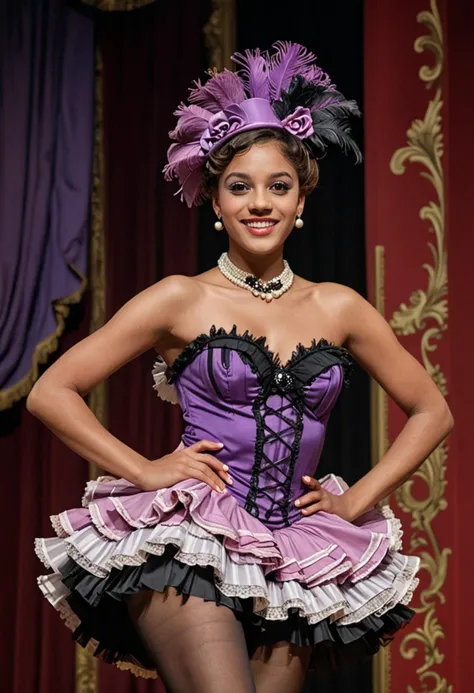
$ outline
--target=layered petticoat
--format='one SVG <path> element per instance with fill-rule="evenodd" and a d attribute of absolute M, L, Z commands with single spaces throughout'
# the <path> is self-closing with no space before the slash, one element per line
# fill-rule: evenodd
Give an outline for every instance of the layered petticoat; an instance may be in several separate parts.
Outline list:
<path fill-rule="evenodd" d="M 122 598 L 145 588 L 163 591 L 167 585 L 175 587 L 185 600 L 190 594 L 228 606 L 243 624 L 249 650 L 261 643 L 286 640 L 298 645 L 313 645 L 311 667 L 333 668 L 374 653 L 411 619 L 413 611 L 407 607 L 418 581 L 419 557 L 401 555 L 401 526 L 389 508 L 374 509 L 350 523 L 330 513 L 320 512 L 301 518 L 288 527 L 272 531 L 242 508 L 230 492 L 220 494 L 201 481 L 190 479 L 159 491 L 144 492 L 125 480 L 103 477 L 87 485 L 81 507 L 50 518 L 57 537 L 35 539 L 35 551 L 51 573 L 37 578 L 42 593 L 61 614 L 81 645 L 90 647 L 95 656 L 149 678 L 158 675 L 131 623 Z M 330 474 L 320 481 L 330 493 L 341 494 L 347 487 L 341 479 Z"/>

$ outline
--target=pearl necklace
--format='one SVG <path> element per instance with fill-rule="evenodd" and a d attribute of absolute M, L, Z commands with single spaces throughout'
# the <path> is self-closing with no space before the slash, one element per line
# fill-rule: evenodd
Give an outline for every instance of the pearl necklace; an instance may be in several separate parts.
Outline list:
<path fill-rule="evenodd" d="M 225 251 L 219 258 L 217 263 L 220 270 L 224 276 L 236 285 L 251 291 L 254 296 L 259 297 L 269 302 L 274 298 L 278 298 L 291 287 L 294 278 L 294 274 L 290 268 L 288 262 L 284 260 L 284 269 L 280 274 L 271 280 L 263 282 L 254 275 L 238 268 L 230 259 Z"/>

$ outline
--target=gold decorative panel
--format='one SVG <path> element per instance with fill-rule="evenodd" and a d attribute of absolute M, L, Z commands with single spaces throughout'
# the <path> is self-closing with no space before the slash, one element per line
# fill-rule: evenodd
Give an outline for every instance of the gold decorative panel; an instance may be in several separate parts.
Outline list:
<path fill-rule="evenodd" d="M 422 168 L 420 175 L 432 185 L 434 196 L 419 212 L 420 220 L 428 222 L 433 239 L 427 242 L 431 259 L 423 264 L 427 279 L 427 287 L 414 290 L 406 303 L 401 303 L 389 321 L 396 334 L 402 336 L 419 334 L 422 363 L 443 395 L 447 395 L 447 381 L 440 364 L 435 362 L 434 355 L 447 327 L 448 313 L 447 286 L 447 257 L 445 231 L 445 199 L 444 195 L 442 113 L 443 100 L 440 79 L 443 69 L 444 52 L 442 27 L 436 0 L 431 0 L 430 10 L 418 13 L 417 20 L 428 29 L 429 33 L 416 39 L 414 46 L 416 52 L 431 51 L 435 59 L 434 66 L 423 65 L 418 74 L 428 90 L 435 88 L 434 95 L 429 101 L 423 119 L 414 119 L 407 132 L 407 145 L 399 149 L 393 154 L 390 164 L 391 171 L 396 175 L 403 175 L 407 164 L 418 164 Z M 421 657 L 422 662 L 416 670 L 417 685 L 407 685 L 407 693 L 452 693 L 453 688 L 436 668 L 445 660 L 442 645 L 445 634 L 437 615 L 437 606 L 446 602 L 443 591 L 451 548 L 441 546 L 433 528 L 434 519 L 448 506 L 445 498 L 447 445 L 444 440 L 416 472 L 414 477 L 397 490 L 395 497 L 400 508 L 411 515 L 411 533 L 409 550 L 421 557 L 421 570 L 428 578 L 415 596 L 415 602 L 411 605 L 422 618 L 421 625 L 397 641 L 402 657 L 408 660 Z M 416 482 L 417 496 L 413 495 L 413 487 Z M 379 686 L 380 693 L 388 691 Z"/>

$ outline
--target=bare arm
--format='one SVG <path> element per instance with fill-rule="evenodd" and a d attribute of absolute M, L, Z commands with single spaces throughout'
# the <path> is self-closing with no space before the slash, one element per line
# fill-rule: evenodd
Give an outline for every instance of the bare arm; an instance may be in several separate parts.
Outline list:
<path fill-rule="evenodd" d="M 424 368 L 399 342 L 391 327 L 374 307 L 356 292 L 345 288 L 344 293 L 342 318 L 348 329 L 345 345 L 360 364 L 383 388 L 409 418 L 389 449 L 373 468 L 344 494 L 351 509 L 351 515 L 356 518 L 396 489 L 408 479 L 449 433 L 453 426 L 453 417 L 444 397 Z"/>
<path fill-rule="evenodd" d="M 151 286 L 130 300 L 100 329 L 69 349 L 65 354 L 49 367 L 36 383 L 27 399 L 27 409 L 47 426 L 66 444 L 85 459 L 116 476 L 124 478 L 135 484 L 141 478 L 144 468 L 149 461 L 116 438 L 103 427 L 88 407 L 83 398 L 96 386 L 125 364 L 149 349 L 172 327 L 173 318 L 188 299 L 193 288 L 190 278 L 174 274 Z"/>

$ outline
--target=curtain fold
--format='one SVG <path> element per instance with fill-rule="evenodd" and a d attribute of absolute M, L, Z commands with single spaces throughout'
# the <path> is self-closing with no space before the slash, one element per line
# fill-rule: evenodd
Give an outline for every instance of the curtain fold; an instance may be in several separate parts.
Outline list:
<path fill-rule="evenodd" d="M 195 275 L 197 266 L 196 252 L 197 242 L 196 212 L 187 208 L 175 195 L 176 187 L 164 181 L 162 172 L 169 143 L 168 132 L 175 126 L 173 112 L 186 95 L 191 82 L 208 66 L 204 62 L 202 29 L 209 15 L 207 3 L 178 0 L 169 4 L 156 3 L 135 13 L 98 14 L 97 36 L 103 64 L 104 210 L 107 288 L 107 320 L 130 298 L 164 276 L 177 273 Z M 159 399 L 153 389 L 151 372 L 156 352 L 149 351 L 114 373 L 108 381 L 108 427 L 112 433 L 150 459 L 155 459 L 175 448 L 182 431 L 181 413 L 178 408 Z M 160 681 L 139 679 L 110 665 L 99 663 L 97 693 L 165 693 Z"/>
<path fill-rule="evenodd" d="M 3 528 L 2 551 L 4 567 L 0 575 L 0 672 L 1 690 L 10 693 L 50 693 L 54 691 L 73 693 L 75 685 L 74 643 L 57 613 L 43 598 L 35 579 L 46 570 L 35 555 L 33 545 L 35 536 L 53 536 L 49 516 L 60 512 L 65 508 L 78 506 L 87 478 L 87 463 L 68 448 L 37 419 L 28 413 L 23 400 L 5 412 L 0 412 L 0 459 L 2 467 L 2 488 L 4 492 L 0 506 L 0 521 Z M 78 341 L 87 336 L 89 330 L 90 298 L 87 292 L 83 303 L 72 307 L 66 331 L 62 336 L 59 351 L 53 355 L 53 361 Z"/>
<path fill-rule="evenodd" d="M 88 222 L 93 130 L 93 25 L 91 19 L 76 11 L 61 0 L 45 0 L 41 3 L 22 2 L 13 7 L 0 24 L 1 48 L 0 87 L 1 118 L 0 133 L 0 291 L 0 409 L 4 409 L 28 394 L 39 373 L 39 368 L 58 347 L 58 338 L 63 333 L 71 305 L 80 301 L 87 285 Z"/>

